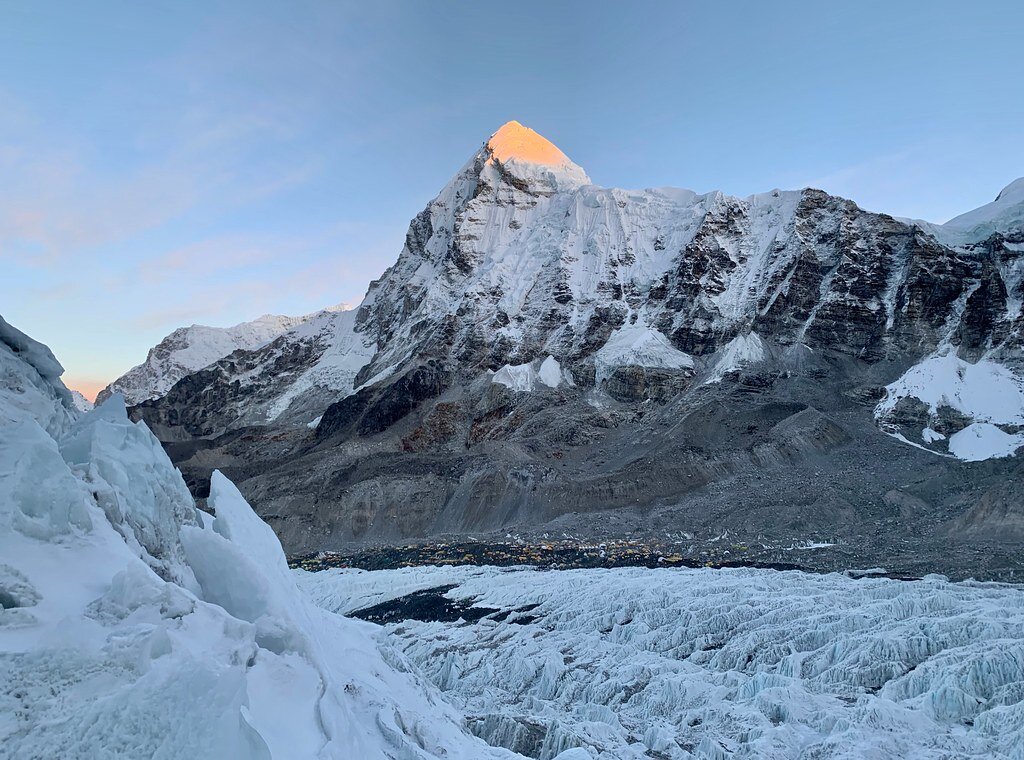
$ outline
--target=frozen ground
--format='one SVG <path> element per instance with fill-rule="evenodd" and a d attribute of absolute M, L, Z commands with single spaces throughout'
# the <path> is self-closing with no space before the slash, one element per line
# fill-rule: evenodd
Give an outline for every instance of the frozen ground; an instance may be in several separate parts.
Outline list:
<path fill-rule="evenodd" d="M 474 624 L 405 621 L 380 628 L 379 642 L 404 654 L 467 715 L 475 732 L 486 740 L 541 759 L 580 746 L 578 757 L 617 758 L 1024 758 L 1024 588 L 1005 585 L 949 582 L 937 576 L 914 582 L 754 570 L 635 569 L 547 571 L 469 567 L 432 567 L 382 571 L 334 570 L 318 573 L 297 572 L 300 586 L 323 607 L 344 613 L 431 588 L 456 585 L 446 596 L 501 610 Z"/>

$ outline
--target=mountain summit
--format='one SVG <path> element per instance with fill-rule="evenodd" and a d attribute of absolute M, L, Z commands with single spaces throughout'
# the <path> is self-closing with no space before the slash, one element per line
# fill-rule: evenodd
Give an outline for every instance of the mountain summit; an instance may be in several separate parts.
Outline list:
<path fill-rule="evenodd" d="M 529 163 L 561 167 L 572 163 L 560 149 L 538 133 L 514 120 L 506 123 L 491 136 L 486 145 L 494 158 L 503 163 L 513 160 Z"/>
<path fill-rule="evenodd" d="M 583 169 L 571 161 L 557 146 L 535 131 L 514 120 L 506 123 L 495 132 L 464 168 L 460 176 L 468 169 L 475 174 L 480 174 L 485 184 L 493 184 L 493 176 L 489 182 L 486 175 L 492 172 L 525 190 L 531 186 L 538 191 L 559 190 L 590 184 L 590 180 Z"/>

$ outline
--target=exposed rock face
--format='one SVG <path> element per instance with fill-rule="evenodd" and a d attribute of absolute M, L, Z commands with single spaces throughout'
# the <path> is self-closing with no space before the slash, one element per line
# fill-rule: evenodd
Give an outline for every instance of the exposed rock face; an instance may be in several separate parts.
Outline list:
<path fill-rule="evenodd" d="M 894 383 L 931 357 L 950 356 L 1020 378 L 1024 293 L 1024 229 L 1005 193 L 981 222 L 946 228 L 872 213 L 818 190 L 774 191 L 744 199 L 672 189 L 629 191 L 596 187 L 554 146 L 514 123 L 498 132 L 411 223 L 399 260 L 369 289 L 350 326 L 303 339 L 290 332 L 257 351 L 236 353 L 182 380 L 163 397 L 136 407 L 134 414 L 152 423 L 197 491 L 212 465 L 227 470 L 292 550 L 325 548 L 349 541 L 386 540 L 547 524 L 615 530 L 628 509 L 631 529 L 711 524 L 760 532 L 845 530 L 849 535 L 873 535 L 901 513 L 885 495 L 900 489 L 932 510 L 917 519 L 936 525 L 955 517 L 978 484 L 994 484 L 1012 470 L 1012 458 L 975 466 L 952 460 L 950 437 L 976 423 L 993 424 L 1004 437 L 1018 434 L 1013 421 L 922 399 L 906 382 L 895 399 Z M 343 332 L 354 379 L 347 390 L 287 395 L 293 377 L 305 374 Z M 515 391 L 492 373 L 537 365 L 549 355 L 561 373 L 554 384 Z M 940 478 L 949 488 L 936 494 L 928 478 Z M 881 432 L 902 435 L 915 449 Z M 572 516 L 599 510 L 602 517 Z"/>

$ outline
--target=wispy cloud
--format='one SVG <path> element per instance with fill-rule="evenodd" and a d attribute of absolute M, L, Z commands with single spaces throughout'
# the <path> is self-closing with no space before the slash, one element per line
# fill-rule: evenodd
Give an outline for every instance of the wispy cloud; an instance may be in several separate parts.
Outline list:
<path fill-rule="evenodd" d="M 122 45 L 132 34 L 101 35 L 110 49 L 97 51 L 72 22 L 39 11 L 29 32 L 53 43 L 54 68 L 71 73 L 47 88 L 34 88 L 30 45 L 1 59 L 25 58 L 24 66 L 0 70 L 0 265 L 0 298 L 33 329 L 45 327 L 56 350 L 77 378 L 123 370 L 143 357 L 154 336 L 189 322 L 228 324 L 269 312 L 294 314 L 362 296 L 367 282 L 397 256 L 404 224 L 384 225 L 363 196 L 353 176 L 367 163 L 358 148 L 403 127 L 401 120 L 373 117 L 386 107 L 374 77 L 390 59 L 386 49 L 363 33 L 367 13 L 377 22 L 392 11 L 369 10 L 354 2 L 300 4 L 286 8 L 257 0 L 253 8 L 163 8 L 168 30 L 151 30 L 152 16 L 126 10 L 117 23 L 142 35 Z M 137 44 L 142 37 L 155 43 L 152 49 Z"/>
<path fill-rule="evenodd" d="M 262 237 L 254 235 L 216 237 L 174 250 L 141 264 L 137 273 L 122 280 L 122 287 L 153 286 L 162 294 L 157 307 L 145 309 L 131 319 L 131 324 L 140 329 L 172 329 L 183 324 L 204 320 L 216 324 L 243 318 L 250 319 L 264 312 L 293 314 L 345 300 L 354 302 L 360 300 L 369 281 L 380 274 L 397 253 L 399 243 L 392 230 L 377 231 L 352 223 L 340 223 L 311 234 L 292 238 Z M 177 289 L 168 283 L 179 276 L 194 281 L 188 289 Z M 229 275 L 226 280 L 217 273 Z"/>

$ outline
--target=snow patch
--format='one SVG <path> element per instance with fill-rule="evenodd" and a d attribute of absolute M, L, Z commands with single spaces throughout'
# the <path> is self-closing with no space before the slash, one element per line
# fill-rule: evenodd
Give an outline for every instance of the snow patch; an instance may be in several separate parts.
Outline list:
<path fill-rule="evenodd" d="M 568 383 L 568 379 L 557 360 L 549 355 L 541 363 L 538 370 L 534 368 L 534 361 L 517 365 L 505 365 L 495 372 L 491 379 L 492 383 L 502 385 L 516 392 L 528 392 L 536 390 L 542 385 L 551 388 L 556 388 L 564 382 Z"/>
<path fill-rule="evenodd" d="M 949 437 L 949 451 L 958 458 L 967 461 L 976 461 L 1013 456 L 1024 444 L 1024 433 L 1010 434 L 989 423 L 978 422 L 970 425 Z"/>
<path fill-rule="evenodd" d="M 767 355 L 767 350 L 764 341 L 755 332 L 736 336 L 720 349 L 719 354 L 712 367 L 711 374 L 704 384 L 710 384 L 721 381 L 728 373 L 763 360 Z"/>
<path fill-rule="evenodd" d="M 886 396 L 875 408 L 876 419 L 882 419 L 891 413 L 902 399 L 915 398 L 926 404 L 934 418 L 940 407 L 951 407 L 982 426 L 970 425 L 974 430 L 958 439 L 958 444 L 954 447 L 953 439 L 968 429 L 961 431 L 950 438 L 949 451 L 960 458 L 977 461 L 995 456 L 1010 456 L 1019 446 L 1012 443 L 1018 436 L 999 430 L 998 425 L 1016 426 L 1024 424 L 1024 380 L 1007 367 L 989 359 L 983 359 L 974 364 L 961 360 L 952 350 L 930 356 L 904 373 L 900 378 L 886 387 Z M 922 431 L 922 440 L 929 443 L 941 440 L 942 436 L 929 426 Z"/>
<path fill-rule="evenodd" d="M 659 331 L 638 321 L 634 324 L 625 324 L 618 328 L 595 355 L 596 382 L 598 386 L 618 368 L 632 366 L 647 368 L 675 370 L 690 369 L 694 368 L 694 360 L 687 354 L 673 347 L 666 336 Z"/>

